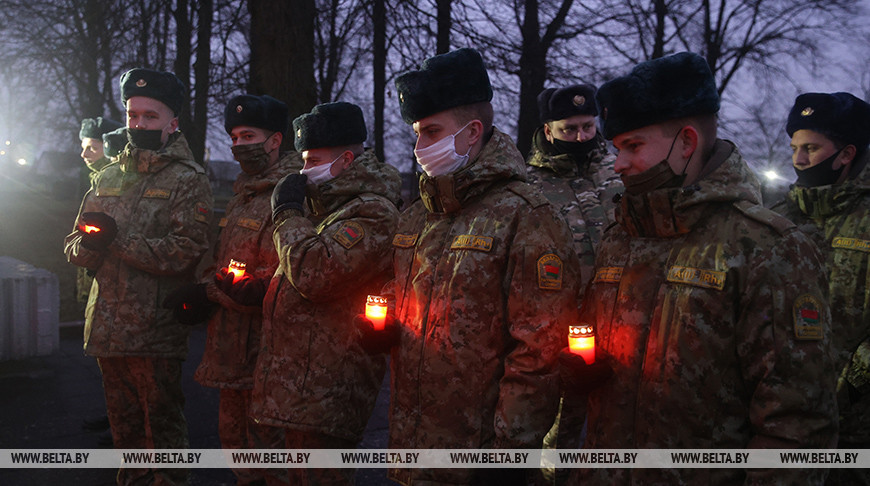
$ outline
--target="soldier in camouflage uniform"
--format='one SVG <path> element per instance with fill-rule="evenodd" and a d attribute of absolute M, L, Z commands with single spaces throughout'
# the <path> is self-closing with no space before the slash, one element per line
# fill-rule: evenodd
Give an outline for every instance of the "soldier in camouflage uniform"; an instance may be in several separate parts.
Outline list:
<path fill-rule="evenodd" d="M 391 397 L 389 447 L 407 449 L 454 448 L 538 448 L 555 417 L 559 398 L 555 360 L 559 350 L 567 344 L 567 327 L 576 320 L 579 267 L 566 223 L 536 187 L 525 183 L 525 162 L 511 139 L 493 126 L 492 89 L 479 52 L 465 48 L 424 60 L 420 70 L 405 72 L 396 81 L 402 115 L 418 135 L 414 153 L 425 174 L 420 177 L 421 198 L 405 211 L 393 241 L 395 278 L 384 291 L 395 300 L 395 325 L 399 331 L 391 356 Z M 388 477 L 403 484 L 526 484 L 526 471 L 514 469 L 393 469 Z"/>
<path fill-rule="evenodd" d="M 870 158 L 870 105 L 849 93 L 808 93 L 798 96 L 789 114 L 786 129 L 791 139 L 794 165 L 798 178 L 784 201 L 773 208 L 793 221 L 816 241 L 826 258 L 833 327 L 832 347 L 834 351 L 839 379 L 837 386 L 840 417 L 839 449 L 870 449 L 870 425 L 867 420 L 870 410 L 870 168 L 867 163 Z M 870 484 L 870 472 L 866 469 L 831 469 L 828 484 Z"/>
<path fill-rule="evenodd" d="M 126 107 L 129 143 L 117 162 L 109 165 L 99 174 L 92 189 L 85 196 L 74 231 L 65 239 L 65 252 L 69 262 L 95 271 L 95 282 L 87 304 L 84 343 L 84 353 L 96 357 L 102 373 L 109 419 L 116 449 L 179 449 L 188 447 L 187 428 L 183 412 L 184 399 L 181 386 L 181 362 L 187 355 L 189 327 L 177 325 L 171 313 L 157 305 L 177 286 L 192 281 L 197 264 L 208 247 L 208 224 L 212 202 L 210 186 L 203 167 L 194 160 L 183 134 L 177 131 L 177 115 L 185 101 L 185 88 L 175 74 L 135 68 L 121 76 L 121 98 Z M 186 484 L 188 471 L 184 469 L 121 468 L 117 484 Z"/>
<path fill-rule="evenodd" d="M 103 135 L 117 129 L 121 128 L 122 124 L 113 120 L 100 117 L 86 118 L 81 121 L 80 136 L 82 150 L 81 156 L 88 171 L 89 187 L 92 187 L 97 174 L 111 162 L 104 152 Z M 88 274 L 87 269 L 79 267 L 77 271 L 76 288 L 76 297 L 79 302 L 86 303 L 94 279 Z"/>
<path fill-rule="evenodd" d="M 300 174 L 290 174 L 279 182 L 271 196 L 275 226 L 273 238 L 280 266 L 271 281 L 265 298 L 262 346 L 255 370 L 251 416 L 260 424 L 284 428 L 287 449 L 352 449 L 357 446 L 372 411 L 386 368 L 383 356 L 370 356 L 359 346 L 351 321 L 364 307 L 367 294 L 375 294 L 391 276 L 390 243 L 399 215 L 401 180 L 396 169 L 379 161 L 372 151 L 363 148 L 367 133 L 361 108 L 348 102 L 322 104 L 294 120 L 295 146 L 306 161 Z M 290 484 L 353 484 L 354 469 L 289 469 Z"/>
<path fill-rule="evenodd" d="M 622 183 L 612 167 L 615 157 L 607 152 L 606 142 L 596 129 L 597 108 L 594 101 L 595 87 L 586 84 L 556 88 L 547 88 L 537 96 L 539 115 L 543 125 L 536 130 L 532 142 L 532 151 L 527 160 L 528 182 L 538 186 L 551 203 L 557 207 L 571 229 L 575 249 L 580 260 L 581 284 L 585 286 L 591 278 L 596 249 L 600 242 L 604 229 L 613 222 L 615 203 L 612 199 L 622 191 Z M 543 441 L 546 448 L 579 448 L 585 413 L 585 397 L 563 397 L 556 422 Z M 552 471 L 548 469 L 543 473 L 552 482 Z M 564 403 L 566 399 L 572 402 L 567 408 Z"/>
<path fill-rule="evenodd" d="M 220 238 L 214 253 L 213 265 L 204 272 L 201 283 L 179 289 L 171 299 L 172 307 L 182 321 L 193 322 L 198 317 L 210 314 L 204 354 L 194 377 L 201 384 L 220 389 L 219 416 L 219 434 L 222 448 L 227 449 L 259 448 L 282 448 L 284 440 L 282 429 L 257 424 L 249 418 L 254 368 L 259 351 L 263 312 L 262 303 L 268 283 L 278 266 L 278 256 L 272 241 L 273 226 L 270 195 L 278 181 L 286 175 L 302 168 L 302 160 L 299 152 L 291 151 L 279 156 L 279 149 L 289 124 L 288 108 L 284 103 L 267 95 L 259 96 L 245 94 L 232 98 L 225 107 L 225 128 L 232 141 L 232 151 L 242 170 L 234 185 L 234 195 L 227 205 L 226 216 L 220 220 Z M 270 482 L 280 482 L 282 469 L 233 469 L 238 485 L 260 484 L 270 475 Z M 245 274 L 234 288 L 230 287 L 233 277 L 226 278 L 226 269 L 231 259 L 245 263 Z M 212 281 L 219 271 L 218 282 Z"/>
<path fill-rule="evenodd" d="M 611 366 L 614 376 L 591 392 L 588 407 L 588 429 L 585 447 L 603 449 L 662 449 L 827 448 L 836 444 L 837 425 L 830 322 L 823 265 L 817 247 L 788 220 L 760 206 L 760 186 L 733 144 L 716 138 L 719 98 L 712 74 L 703 57 L 686 52 L 638 64 L 629 75 L 602 84 L 596 96 L 602 115 L 604 136 L 613 141 L 618 153 L 615 168 L 622 178 L 626 191 L 616 212 L 617 224 L 607 230 L 596 257 L 595 273 L 582 301 L 580 322 L 596 326 L 597 360 Z M 777 481 L 787 485 L 820 483 L 826 470 L 747 469 L 613 469 L 577 470 L 577 474 L 594 484 L 737 484 Z M 564 374 L 572 373 L 581 387 L 589 367 L 580 360 L 561 359 Z"/>

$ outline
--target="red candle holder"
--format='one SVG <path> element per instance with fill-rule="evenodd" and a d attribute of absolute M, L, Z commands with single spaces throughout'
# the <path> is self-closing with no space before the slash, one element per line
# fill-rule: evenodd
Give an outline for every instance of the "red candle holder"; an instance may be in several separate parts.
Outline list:
<path fill-rule="evenodd" d="M 236 283 L 245 275 L 246 263 L 238 261 L 231 259 L 229 265 L 227 269 L 228 273 L 232 273 L 234 275 L 233 279 L 233 283 Z"/>
<path fill-rule="evenodd" d="M 385 325 L 385 320 L 388 308 L 387 298 L 376 295 L 368 295 L 366 303 L 366 307 L 365 314 L 367 319 L 371 321 L 375 330 L 383 330 Z"/>
<path fill-rule="evenodd" d="M 592 364 L 595 360 L 595 334 L 593 326 L 585 324 L 577 326 L 569 326 L 569 334 L 568 339 L 570 352 L 581 356 L 587 364 Z"/>

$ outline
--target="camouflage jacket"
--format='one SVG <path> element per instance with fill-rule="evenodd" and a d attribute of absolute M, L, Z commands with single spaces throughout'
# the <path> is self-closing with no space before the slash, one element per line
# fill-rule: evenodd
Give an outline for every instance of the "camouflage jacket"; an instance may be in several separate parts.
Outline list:
<path fill-rule="evenodd" d="M 89 276 L 87 268 L 77 267 L 76 286 L 76 297 L 79 302 L 86 303 L 93 283 L 93 277 Z M 93 187 L 96 178 L 101 170 L 107 166 L 111 161 L 106 157 L 102 157 L 92 164 L 85 164 L 90 187 Z"/>
<path fill-rule="evenodd" d="M 837 355 L 837 369 L 843 369 L 838 386 L 838 400 L 841 415 L 840 439 L 852 443 L 870 444 L 870 426 L 866 420 L 870 410 L 870 309 L 870 151 L 866 151 L 857 163 L 864 164 L 858 175 L 842 184 L 813 187 L 792 186 L 785 201 L 774 208 L 796 223 L 808 234 L 814 237 L 826 258 L 833 327 L 832 347 Z"/>
<path fill-rule="evenodd" d="M 105 252 L 90 251 L 81 245 L 81 232 L 76 228 L 65 240 L 65 254 L 72 264 L 96 270 L 95 281 L 86 308 L 84 348 L 86 354 L 99 357 L 142 356 L 185 359 L 187 352 L 187 338 L 190 328 L 177 324 L 170 311 L 159 305 L 170 291 L 193 280 L 195 268 L 208 247 L 208 225 L 212 203 L 211 189 L 205 171 L 194 160 L 183 134 L 176 132 L 170 136 L 167 146 L 156 152 L 129 147 L 119 156 L 119 162 L 111 164 L 101 171 L 92 189 L 85 195 L 80 212 L 103 212 L 114 218 L 118 227 L 118 235 Z"/>
<path fill-rule="evenodd" d="M 367 294 L 375 294 L 391 276 L 390 241 L 399 218 L 400 178 L 396 169 L 377 160 L 372 151 L 366 151 L 341 175 L 317 186 L 309 184 L 307 201 L 311 210 L 304 216 L 294 209 L 280 214 L 273 237 L 279 258 L 279 267 L 271 281 L 265 300 L 262 345 L 255 371 L 251 415 L 258 423 L 298 430 L 316 432 L 350 440 L 359 441 L 371 413 L 385 372 L 384 356 L 369 356 L 359 345 L 352 317 L 364 311 Z"/>
<path fill-rule="evenodd" d="M 227 267 L 231 259 L 246 263 L 246 274 L 268 283 L 278 267 L 278 257 L 272 239 L 274 227 L 272 220 L 271 195 L 279 179 L 292 172 L 298 173 L 304 163 L 297 151 L 287 153 L 274 165 L 257 175 L 239 174 L 233 186 L 234 195 L 227 205 L 226 215 L 220 222 L 221 233 L 214 255 L 213 263 L 202 275 L 201 282 L 206 284 L 209 299 L 219 304 L 209 320 L 205 348 L 201 362 L 194 376 L 199 383 L 210 387 L 248 389 L 252 388 L 254 367 L 259 350 L 263 311 L 261 306 L 244 306 L 237 303 L 217 288 L 214 283 L 214 274 L 222 267 Z"/>
<path fill-rule="evenodd" d="M 559 397 L 555 359 L 560 349 L 567 345 L 567 327 L 576 322 L 579 279 L 577 256 L 571 249 L 571 233 L 558 212 L 534 186 L 525 183 L 524 161 L 510 138 L 497 129 L 476 158 L 455 174 L 419 180 L 424 199 L 413 204 L 403 215 L 393 243 L 395 279 L 385 287 L 385 293 L 396 298 L 397 318 L 402 324 L 401 343 L 392 351 L 389 447 L 413 449 L 446 448 L 537 448 L 553 422 Z M 404 484 L 468 484 L 474 480 L 474 471 L 457 469 L 392 469 L 389 477 Z M 426 208 L 454 207 L 450 212 Z"/>
<path fill-rule="evenodd" d="M 615 156 L 607 152 L 606 143 L 600 134 L 596 135 L 598 148 L 590 152 L 581 160 L 570 154 L 554 154 L 552 144 L 545 139 L 543 129 L 539 127 L 533 138 L 532 151 L 527 161 L 527 181 L 541 188 L 543 193 L 565 219 L 573 235 L 575 248 L 580 260 L 582 281 L 584 285 L 591 279 L 596 249 L 600 243 L 604 229 L 614 221 L 615 196 L 622 192 L 623 186 L 620 178 L 614 171 Z"/>
<path fill-rule="evenodd" d="M 719 140 L 705 167 L 706 176 L 687 188 L 659 189 L 640 196 L 624 196 L 617 210 L 618 223 L 607 230 L 597 256 L 595 277 L 588 287 L 581 308 L 581 322 L 597 326 L 597 359 L 608 363 L 614 370 L 613 378 L 589 395 L 588 434 L 584 447 L 601 449 L 832 448 L 837 434 L 835 379 L 830 342 L 830 318 L 823 264 L 817 247 L 788 220 L 760 206 L 759 184 L 732 143 Z M 774 478 L 786 484 L 807 484 L 824 476 L 822 470 L 666 469 L 594 469 L 579 473 L 595 484 L 742 484 Z"/>

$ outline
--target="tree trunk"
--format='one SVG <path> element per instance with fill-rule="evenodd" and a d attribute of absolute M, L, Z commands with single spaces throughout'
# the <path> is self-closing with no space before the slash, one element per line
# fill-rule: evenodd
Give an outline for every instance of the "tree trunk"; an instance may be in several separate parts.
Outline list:
<path fill-rule="evenodd" d="M 537 95 L 542 91 L 546 77 L 546 53 L 542 46 L 539 34 L 539 14 L 537 0 L 524 0 L 525 14 L 521 30 L 523 39 L 519 68 L 520 86 L 520 106 L 518 122 L 517 147 L 525 158 L 531 149 L 531 138 L 539 123 L 539 117 L 537 107 Z"/>
<path fill-rule="evenodd" d="M 195 159 L 208 163 L 205 159 L 205 145 L 208 122 L 208 107 L 209 99 L 211 43 L 213 16 L 213 0 L 198 0 L 197 7 L 197 32 L 196 59 L 193 65 L 195 78 L 193 92 L 195 96 L 193 100 L 193 123 L 191 129 L 189 143 Z"/>
<path fill-rule="evenodd" d="M 450 49 L 450 37 L 452 21 L 451 16 L 451 8 L 452 0 L 436 0 L 437 18 L 437 31 L 436 48 L 437 54 L 447 53 Z"/>
<path fill-rule="evenodd" d="M 373 78 L 374 90 L 373 94 L 374 106 L 374 138 L 373 143 L 376 156 L 380 161 L 385 161 L 384 142 L 384 114 L 386 83 L 386 9 L 385 0 L 373 0 Z"/>
<path fill-rule="evenodd" d="M 176 34 L 175 38 L 176 50 L 176 57 L 173 66 L 173 70 L 176 75 L 183 83 L 187 91 L 187 102 L 182 107 L 178 114 L 179 128 L 188 138 L 193 135 L 192 127 L 193 123 L 190 108 L 190 101 L 192 93 L 190 66 L 191 62 L 191 54 L 192 32 L 189 10 L 188 0 L 176 0 L 176 4 L 173 14 L 176 25 Z M 201 157 L 195 159 L 201 161 Z"/>
<path fill-rule="evenodd" d="M 317 97 L 314 73 L 314 26 L 315 6 L 313 0 L 290 0 L 277 2 L 270 0 L 248 0 L 248 6 L 251 17 L 251 56 L 249 92 L 255 94 L 267 94 L 283 101 L 288 105 L 291 120 L 308 111 L 316 104 Z M 287 135 L 282 145 L 285 149 L 293 147 L 293 136 Z"/>

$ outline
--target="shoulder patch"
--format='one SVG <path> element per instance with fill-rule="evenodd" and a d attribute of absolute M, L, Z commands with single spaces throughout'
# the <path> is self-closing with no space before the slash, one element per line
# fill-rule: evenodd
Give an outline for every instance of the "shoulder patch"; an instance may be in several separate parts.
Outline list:
<path fill-rule="evenodd" d="M 745 200 L 741 200 L 732 204 L 736 209 L 749 218 L 772 228 L 781 235 L 796 227 L 791 221 L 777 213 L 760 205 L 757 205 Z"/>
<path fill-rule="evenodd" d="M 674 265 L 669 268 L 666 279 L 669 282 L 719 290 L 723 290 L 725 285 L 726 272 L 700 268 L 680 266 Z"/>
<path fill-rule="evenodd" d="M 610 283 L 617 283 L 621 281 L 623 271 L 623 267 L 603 267 L 598 269 L 597 268 L 595 275 L 593 279 L 593 283 L 601 282 Z"/>
<path fill-rule="evenodd" d="M 823 306 L 820 298 L 814 295 L 808 294 L 804 294 L 795 300 L 793 309 L 794 317 L 794 327 L 795 337 L 800 340 L 821 340 L 823 337 L 823 315 L 821 315 Z"/>
<path fill-rule="evenodd" d="M 359 223 L 352 221 L 348 221 L 339 228 L 333 235 L 333 239 L 334 239 L 347 249 L 349 249 L 361 240 L 365 234 L 364 228 Z"/>
<path fill-rule="evenodd" d="M 120 196 L 121 192 L 120 187 L 98 187 L 96 191 L 96 197 L 116 197 Z"/>
<path fill-rule="evenodd" d="M 451 250 L 458 250 L 462 249 L 469 250 L 475 250 L 488 252 L 492 249 L 493 237 L 474 235 L 457 235 L 453 240 L 450 247 Z"/>
<path fill-rule="evenodd" d="M 549 204 L 549 202 L 537 186 L 529 184 L 525 182 L 517 181 L 513 181 L 507 187 L 507 189 L 523 198 L 525 200 L 534 208 Z"/>
<path fill-rule="evenodd" d="M 392 243 L 393 246 L 401 248 L 410 248 L 415 246 L 418 236 L 418 234 L 409 235 L 403 234 L 395 234 Z"/>
<path fill-rule="evenodd" d="M 238 226 L 249 229 L 254 231 L 258 231 L 262 226 L 262 222 L 258 220 L 250 218 L 240 218 L 237 224 Z"/>
<path fill-rule="evenodd" d="M 149 188 L 144 192 L 143 197 L 145 198 L 166 199 L 170 199 L 171 191 L 167 189 L 155 188 Z"/>
<path fill-rule="evenodd" d="M 206 203 L 202 202 L 197 202 L 195 205 L 194 219 L 200 222 L 207 223 L 210 213 L 209 207 Z"/>
<path fill-rule="evenodd" d="M 537 261 L 537 270 L 538 284 L 539 288 L 547 290 L 558 290 L 562 288 L 562 260 L 556 255 L 551 253 L 541 256 Z"/>
<path fill-rule="evenodd" d="M 865 252 L 870 252 L 870 240 L 865 240 L 853 238 L 839 237 L 835 237 L 831 243 L 832 248 L 836 248 L 853 250 Z"/>

